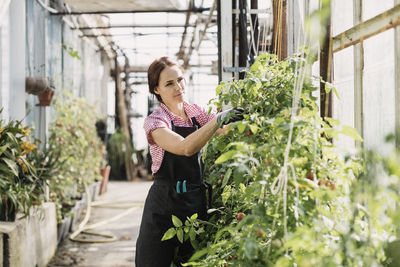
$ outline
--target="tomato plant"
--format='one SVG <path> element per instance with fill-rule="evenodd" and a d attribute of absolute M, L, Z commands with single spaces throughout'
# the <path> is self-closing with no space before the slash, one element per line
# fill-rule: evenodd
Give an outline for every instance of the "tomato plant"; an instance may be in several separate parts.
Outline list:
<path fill-rule="evenodd" d="M 322 119 L 319 114 L 311 78 L 301 73 L 306 63 L 299 55 L 279 62 L 274 55 L 260 55 L 243 80 L 223 82 L 216 89 L 218 97 L 213 102 L 218 109 L 226 105 L 245 108 L 244 120 L 228 126 L 226 134 L 213 137 L 204 149 L 205 177 L 213 186 L 213 209 L 209 211 L 211 218 L 204 226 L 204 232 L 199 234 L 198 250 L 186 265 L 215 266 L 317 266 L 324 264 L 331 266 L 362 266 L 381 263 L 385 260 L 384 247 L 396 231 L 391 217 L 387 214 L 393 212 L 393 202 L 397 202 L 397 195 L 390 200 L 379 200 L 388 189 L 392 194 L 396 191 L 376 182 L 376 175 L 366 171 L 366 162 L 371 162 L 355 156 L 341 157 L 336 151 L 335 145 L 328 138 L 337 139 L 341 133 L 362 140 L 354 129 L 329 118 Z M 377 219 L 384 214 L 388 220 L 382 222 Z M 362 190 L 370 190 L 367 198 Z M 398 185 L 398 177 L 392 182 Z M 376 236 L 378 232 L 384 236 Z"/>

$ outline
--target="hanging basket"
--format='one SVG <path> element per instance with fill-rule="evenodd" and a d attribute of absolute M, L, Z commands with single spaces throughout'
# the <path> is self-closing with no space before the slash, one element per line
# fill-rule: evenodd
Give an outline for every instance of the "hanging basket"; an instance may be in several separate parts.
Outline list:
<path fill-rule="evenodd" d="M 29 94 L 39 95 L 45 91 L 49 86 L 50 83 L 48 78 L 44 77 L 26 77 L 25 82 L 25 91 Z"/>
<path fill-rule="evenodd" d="M 53 89 L 46 89 L 45 91 L 38 95 L 39 102 L 38 106 L 50 106 L 55 92 Z"/>

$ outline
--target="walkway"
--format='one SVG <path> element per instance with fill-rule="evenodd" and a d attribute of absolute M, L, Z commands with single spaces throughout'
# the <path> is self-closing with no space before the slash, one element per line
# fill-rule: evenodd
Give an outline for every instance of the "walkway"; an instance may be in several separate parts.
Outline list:
<path fill-rule="evenodd" d="M 109 219 L 127 210 L 133 206 L 138 207 L 127 215 L 113 222 L 108 223 L 92 230 L 100 233 L 116 235 L 117 240 L 110 243 L 85 243 L 75 242 L 68 239 L 64 240 L 59 246 L 56 254 L 48 266 L 49 267 L 74 266 L 81 267 L 131 267 L 135 266 L 134 261 L 136 240 L 138 235 L 144 202 L 148 191 L 152 183 L 143 181 L 133 182 L 124 182 L 110 181 L 106 193 L 99 197 L 97 201 L 129 201 L 130 203 L 119 204 L 119 206 L 124 205 L 126 208 L 93 207 L 88 225 Z"/>

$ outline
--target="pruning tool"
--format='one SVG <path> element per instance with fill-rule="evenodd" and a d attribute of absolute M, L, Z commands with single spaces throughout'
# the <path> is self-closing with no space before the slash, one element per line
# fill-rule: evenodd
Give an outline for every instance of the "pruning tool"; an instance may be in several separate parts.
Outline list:
<path fill-rule="evenodd" d="M 184 180 L 182 183 L 182 193 L 185 193 L 187 192 L 186 183 L 188 181 Z M 181 181 L 177 181 L 176 188 L 177 195 L 178 194 L 180 194 L 181 192 L 180 187 Z"/>

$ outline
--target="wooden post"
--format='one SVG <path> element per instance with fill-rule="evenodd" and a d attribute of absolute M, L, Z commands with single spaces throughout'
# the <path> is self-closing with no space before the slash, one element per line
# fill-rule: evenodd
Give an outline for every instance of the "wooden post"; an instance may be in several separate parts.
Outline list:
<path fill-rule="evenodd" d="M 287 0 L 272 0 L 273 8 L 273 38 L 271 48 L 272 53 L 277 55 L 279 60 L 282 60 L 287 57 L 287 23 L 286 19 L 287 15 Z"/>
<path fill-rule="evenodd" d="M 332 67 L 331 69 L 333 59 L 332 58 L 331 33 L 331 20 L 330 3 L 323 2 L 322 7 L 320 8 L 329 10 L 329 14 L 326 23 L 325 30 L 326 28 L 326 33 L 323 40 L 321 45 L 320 56 L 320 76 L 324 82 L 320 82 L 320 114 L 322 118 L 327 117 L 332 117 L 332 91 L 326 94 L 325 87 L 325 82 L 331 83 L 332 79 Z"/>
<path fill-rule="evenodd" d="M 236 22 L 237 14 L 234 12 L 232 12 L 232 53 L 232 67 L 238 66 L 238 63 L 236 57 L 236 46 L 237 30 L 237 26 Z M 237 8 L 237 0 L 232 0 L 232 10 L 236 10 Z M 235 76 L 233 77 L 237 78 L 236 73 L 234 74 Z"/>
<path fill-rule="evenodd" d="M 252 45 L 251 49 L 251 53 L 252 59 L 253 59 L 258 56 L 258 49 L 259 51 L 258 42 L 258 33 L 259 31 L 258 26 L 259 24 L 258 19 L 258 15 L 256 14 L 251 14 L 251 16 L 252 26 L 254 30 L 253 33 L 253 40 L 252 40 L 254 45 Z M 254 10 L 258 9 L 258 0 L 251 0 L 251 9 Z"/>
<path fill-rule="evenodd" d="M 119 65 L 117 59 L 118 56 L 116 55 L 114 62 L 114 70 L 113 75 L 114 73 L 115 89 L 115 119 L 114 117 L 115 124 L 115 128 L 119 128 L 121 127 L 120 120 L 120 116 L 118 106 L 119 100 L 118 87 L 121 87 L 120 80 L 120 72 Z"/>
<path fill-rule="evenodd" d="M 244 13 L 245 5 L 244 1 L 239 1 L 239 53 L 239 67 L 247 67 L 248 44 L 247 37 L 247 19 L 246 15 L 245 11 Z M 245 75 L 245 73 L 240 71 L 239 75 L 239 79 L 243 79 Z"/>
<path fill-rule="evenodd" d="M 394 70 L 395 76 L 395 123 L 396 143 L 396 147 L 400 152 L 400 27 L 396 27 L 394 30 L 394 38 L 395 52 L 394 50 L 395 56 L 395 72 Z M 395 5 L 400 5 L 400 0 L 395 0 Z"/>
<path fill-rule="evenodd" d="M 354 62 L 354 121 L 355 127 L 362 138 L 363 136 L 363 118 L 364 120 L 363 111 L 363 78 L 364 62 L 363 45 L 363 41 L 354 45 L 353 48 L 354 54 L 353 58 Z M 353 18 L 354 26 L 362 22 L 362 0 L 354 0 L 353 5 Z M 361 148 L 363 143 L 359 141 L 355 142 L 356 147 Z"/>
<path fill-rule="evenodd" d="M 115 68 L 116 90 L 116 98 L 118 99 L 117 104 L 118 115 L 121 128 L 123 134 L 125 138 L 125 146 L 128 151 L 131 146 L 131 143 L 128 125 L 127 111 L 126 107 L 124 94 L 122 88 L 121 72 L 119 66 L 118 61 L 116 56 L 115 61 Z M 131 157 L 130 153 L 126 153 L 125 161 L 125 165 L 126 173 L 127 180 L 133 180 L 133 171 L 132 167 L 133 165 Z"/>

